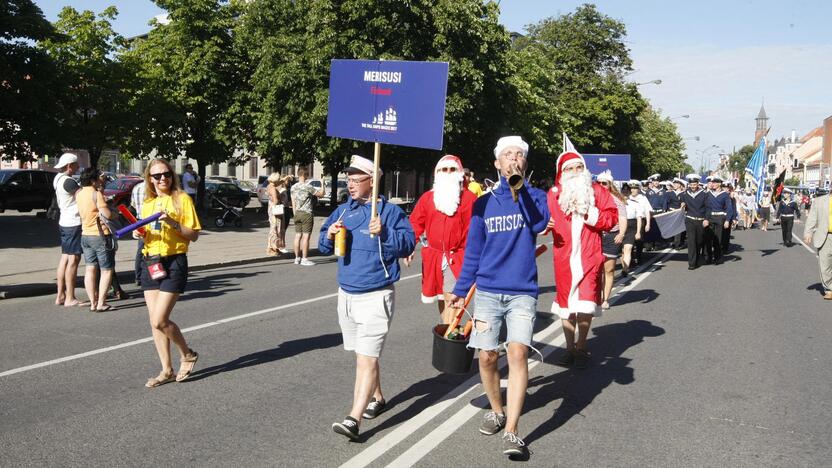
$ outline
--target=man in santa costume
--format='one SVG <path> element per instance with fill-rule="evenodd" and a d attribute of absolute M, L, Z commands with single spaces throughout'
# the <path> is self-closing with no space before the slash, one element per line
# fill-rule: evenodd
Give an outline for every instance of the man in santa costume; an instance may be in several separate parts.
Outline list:
<path fill-rule="evenodd" d="M 454 155 L 445 155 L 435 165 L 433 189 L 420 197 L 410 217 L 417 240 L 424 234 L 428 243 L 422 249 L 422 289 L 421 298 L 423 303 L 437 302 L 444 323 L 450 323 L 454 313 L 452 308 L 445 308 L 458 278 L 462 267 L 472 208 L 477 196 L 464 187 L 464 171 L 461 159 Z M 409 266 L 412 255 L 404 262 Z"/>
<path fill-rule="evenodd" d="M 559 362 L 564 365 L 573 365 L 577 368 L 586 368 L 590 357 L 586 350 L 586 340 L 593 316 L 600 315 L 601 291 L 601 275 L 604 258 L 602 250 L 601 234 L 615 226 L 618 214 L 614 201 L 607 190 L 592 181 L 582 156 L 575 151 L 566 151 L 557 158 L 555 184 L 548 194 L 548 206 L 551 218 L 549 225 L 554 237 L 554 267 L 557 290 L 556 300 L 551 309 L 561 317 L 568 352 Z M 575 337 L 576 323 L 578 330 L 577 343 Z"/>

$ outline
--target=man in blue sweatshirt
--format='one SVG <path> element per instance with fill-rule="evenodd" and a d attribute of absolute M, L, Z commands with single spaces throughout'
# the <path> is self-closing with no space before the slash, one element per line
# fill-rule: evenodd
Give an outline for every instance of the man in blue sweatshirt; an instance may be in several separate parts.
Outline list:
<path fill-rule="evenodd" d="M 451 298 L 454 305 L 460 308 L 468 291 L 476 282 L 476 290 L 473 333 L 468 346 L 479 350 L 479 363 L 481 379 L 492 410 L 487 413 L 479 430 L 482 434 L 491 435 L 503 430 L 503 453 L 512 458 L 528 458 L 528 451 L 518 433 L 518 425 L 528 383 L 528 350 L 532 340 L 538 292 L 535 252 L 536 235 L 545 229 L 549 218 L 546 196 L 544 192 L 525 183 L 515 191 L 506 181 L 513 175 L 523 174 L 527 164 L 528 144 L 518 136 L 507 136 L 499 140 L 494 151 L 496 167 L 500 175 L 499 184 L 489 193 L 477 199 L 473 208 L 462 269 Z M 499 372 L 497 364 L 500 332 L 504 321 L 507 328 L 507 354 L 509 371 L 506 412 L 503 410 Z"/>
<path fill-rule="evenodd" d="M 415 246 L 415 234 L 402 209 L 380 197 L 377 203 L 377 216 L 371 219 L 371 200 L 373 184 L 373 162 L 359 156 L 353 156 L 350 165 L 346 171 L 348 189 L 351 199 L 337 208 L 321 226 L 318 250 L 325 255 L 333 252 L 336 235 L 342 227 L 346 229 L 346 254 L 338 259 L 338 316 L 345 349 L 356 353 L 356 375 L 353 404 L 349 414 L 343 421 L 332 424 L 333 431 L 354 440 L 358 438 L 361 418 L 373 419 L 385 410 L 386 403 L 380 385 L 379 357 L 393 316 L 395 295 L 394 284 L 400 277 L 398 258 L 410 256 Z"/>

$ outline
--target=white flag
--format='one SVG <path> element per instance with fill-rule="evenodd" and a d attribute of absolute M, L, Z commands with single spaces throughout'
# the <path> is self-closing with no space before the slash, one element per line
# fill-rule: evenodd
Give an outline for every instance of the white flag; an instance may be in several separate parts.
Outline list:
<path fill-rule="evenodd" d="M 674 210 L 652 217 L 658 227 L 662 237 L 666 239 L 670 238 L 686 230 L 685 223 L 685 212 L 682 210 Z"/>

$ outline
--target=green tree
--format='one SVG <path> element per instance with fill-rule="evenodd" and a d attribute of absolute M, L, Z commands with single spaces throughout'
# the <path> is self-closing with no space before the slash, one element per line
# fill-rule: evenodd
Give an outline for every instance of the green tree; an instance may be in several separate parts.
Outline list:
<path fill-rule="evenodd" d="M 7 159 L 17 158 L 22 161 L 32 160 L 36 154 L 54 153 L 60 150 L 59 123 L 55 103 L 64 85 L 58 73 L 59 69 L 50 56 L 37 44 L 43 40 L 58 38 L 54 28 L 44 17 L 41 9 L 30 0 L 5 0 L 0 3 L 0 92 L 0 155 Z"/>
<path fill-rule="evenodd" d="M 61 68 L 61 75 L 68 89 L 59 99 L 61 126 L 61 142 L 64 147 L 84 149 L 89 152 L 91 166 L 97 166 L 101 153 L 106 147 L 118 147 L 124 133 L 123 129 L 131 114 L 127 108 L 131 76 L 115 56 L 122 51 L 126 41 L 112 29 L 111 22 L 118 15 L 117 8 L 110 6 L 97 16 L 91 11 L 80 12 L 70 7 L 65 7 L 60 13 L 55 26 L 61 37 L 54 39 L 46 39 L 40 44 Z"/>
<path fill-rule="evenodd" d="M 223 162 L 231 158 L 237 148 L 229 131 L 229 112 L 237 87 L 241 82 L 240 65 L 233 46 L 232 32 L 237 11 L 234 5 L 214 0 L 155 0 L 156 4 L 167 11 L 170 21 L 167 25 L 153 21 L 153 28 L 144 39 L 138 39 L 123 56 L 124 62 L 138 74 L 139 84 L 131 98 L 131 110 L 140 118 L 130 131 L 125 148 L 133 157 L 145 157 L 152 155 L 174 158 L 183 154 L 196 161 L 199 175 L 204 179 L 206 165 Z"/>
<path fill-rule="evenodd" d="M 745 170 L 755 150 L 754 145 L 746 145 L 735 151 L 729 156 L 729 161 L 728 166 L 730 171 L 739 174 L 739 183 L 744 184 L 746 174 Z"/>
<path fill-rule="evenodd" d="M 519 133 L 530 136 L 532 148 L 551 156 L 558 154 L 562 147 L 562 132 L 566 132 L 580 152 L 635 152 L 635 135 L 640 126 L 639 117 L 646 104 L 634 84 L 624 82 L 625 75 L 632 71 L 632 61 L 625 43 L 626 28 L 623 23 L 600 13 L 594 5 L 587 4 L 577 8 L 573 13 L 547 19 L 527 27 L 527 36 L 516 39 L 513 52 L 514 72 L 511 82 L 515 93 L 514 108 L 510 113 L 513 121 L 520 122 Z M 554 170 L 551 158 L 534 158 L 531 166 L 543 162 L 535 168 L 547 176 Z"/>
<path fill-rule="evenodd" d="M 634 136 L 635 148 L 632 155 L 634 164 L 633 169 L 634 177 L 645 177 L 653 173 L 657 173 L 668 176 L 682 172 L 686 169 L 684 152 L 685 146 L 675 124 L 668 117 L 662 117 L 661 112 L 648 106 L 641 113 L 638 118 L 639 122 L 639 129 Z"/>
<path fill-rule="evenodd" d="M 501 104 L 507 72 L 505 56 L 509 43 L 507 32 L 499 25 L 496 4 L 475 0 L 453 1 L 350 0 L 341 2 L 308 0 L 257 0 L 245 6 L 237 32 L 238 42 L 251 64 L 249 84 L 238 96 L 236 107 L 249 113 L 250 117 L 240 115 L 242 140 L 267 158 L 274 167 L 290 163 L 308 163 L 317 157 L 334 179 L 353 151 L 371 155 L 371 145 L 326 136 L 326 127 L 330 60 L 339 58 L 449 61 L 450 69 L 445 125 L 445 151 L 459 154 L 467 161 L 486 160 L 504 120 Z M 398 169 L 426 169 L 437 152 L 385 145 L 382 166 L 387 171 Z"/>

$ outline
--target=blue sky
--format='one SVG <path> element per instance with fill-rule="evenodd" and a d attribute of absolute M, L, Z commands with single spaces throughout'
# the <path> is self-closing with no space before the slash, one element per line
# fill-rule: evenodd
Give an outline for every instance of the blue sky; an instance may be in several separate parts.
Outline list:
<path fill-rule="evenodd" d="M 821 124 L 824 118 L 832 115 L 832 93 L 828 84 L 832 79 L 832 35 L 829 27 L 832 16 L 832 0 L 793 0 L 789 2 L 770 0 L 709 0 L 687 1 L 661 0 L 608 0 L 595 2 L 601 12 L 626 23 L 635 72 L 628 77 L 637 83 L 661 79 L 663 84 L 640 86 L 641 92 L 667 116 L 691 115 L 688 119 L 675 119 L 683 136 L 687 138 L 698 136 L 700 141 L 687 140 L 689 160 L 696 167 L 703 158 L 715 158 L 718 152 L 712 145 L 728 150 L 752 142 L 757 112 L 764 99 L 772 130 L 770 136 L 778 137 L 790 134 L 794 128 L 799 137 Z M 109 5 L 117 5 L 120 14 L 113 27 L 122 35 L 133 36 L 148 31 L 147 21 L 163 11 L 148 0 L 37 0 L 47 18 L 54 21 L 63 5 L 99 12 Z M 582 1 L 501 0 L 501 22 L 510 30 L 523 32 L 525 26 L 549 17 L 573 11 Z"/>

